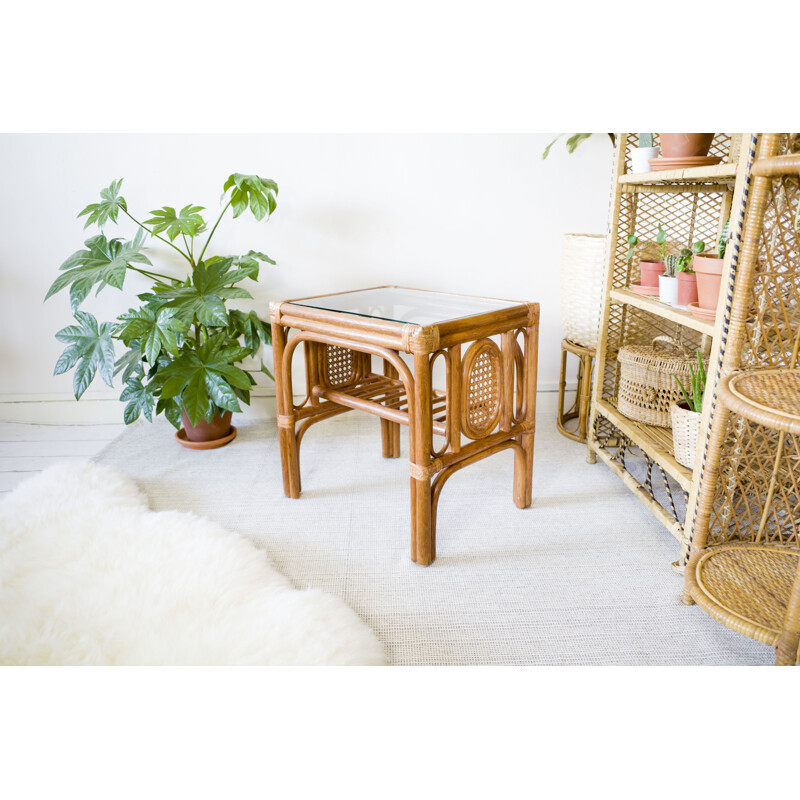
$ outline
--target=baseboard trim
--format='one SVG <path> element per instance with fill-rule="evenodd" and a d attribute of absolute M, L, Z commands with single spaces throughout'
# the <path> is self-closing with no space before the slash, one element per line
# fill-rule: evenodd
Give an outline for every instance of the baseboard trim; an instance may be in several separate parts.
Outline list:
<path fill-rule="evenodd" d="M 0 422 L 18 422 L 60 424 L 91 424 L 121 423 L 124 404 L 119 401 L 118 393 L 102 393 L 96 392 L 77 401 L 69 394 L 0 395 Z M 251 394 L 251 406 L 244 411 L 245 415 L 259 418 L 273 418 L 275 414 L 274 388 L 259 388 Z M 545 384 L 538 387 L 537 396 L 541 411 L 554 413 L 557 399 L 557 386 Z M 568 390 L 574 391 L 576 387 L 568 385 Z"/>

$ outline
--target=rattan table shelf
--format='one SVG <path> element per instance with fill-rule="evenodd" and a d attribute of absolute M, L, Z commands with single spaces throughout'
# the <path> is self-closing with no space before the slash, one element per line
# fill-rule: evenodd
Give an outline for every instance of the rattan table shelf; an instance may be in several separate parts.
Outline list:
<path fill-rule="evenodd" d="M 743 543 L 735 543 L 716 547 L 705 552 L 696 562 L 686 578 L 686 591 L 697 604 L 718 621 L 737 632 L 779 649 L 783 636 L 784 652 L 778 652 L 779 664 L 795 664 L 797 656 L 798 637 L 787 639 L 784 635 L 787 612 L 791 607 L 793 588 L 800 565 L 800 551 L 793 548 Z"/>
<path fill-rule="evenodd" d="M 733 184 L 737 175 L 737 163 L 722 163 L 716 165 L 675 170 L 666 170 L 643 173 L 631 173 L 620 175 L 618 179 L 619 183 L 625 185 L 637 185 L 687 183 L 712 183 L 729 182 Z"/>
<path fill-rule="evenodd" d="M 309 426 L 354 408 L 381 417 L 383 457 L 400 457 L 400 424 L 409 427 L 411 507 L 411 560 L 428 566 L 436 556 L 436 521 L 438 501 L 445 482 L 456 471 L 496 453 L 511 449 L 515 456 L 513 499 L 518 508 L 530 506 L 535 422 L 539 305 L 386 286 L 274 303 L 270 305 L 284 493 L 293 499 L 300 496 L 299 446 Z M 291 361 L 301 343 L 305 359 L 305 395 L 299 404 L 294 402 Z M 440 359 L 444 369 L 445 390 L 433 389 L 434 369 Z M 383 362 L 382 375 L 373 371 L 373 359 Z"/>
<path fill-rule="evenodd" d="M 687 310 L 674 307 L 662 302 L 656 298 L 637 294 L 629 288 L 612 289 L 610 293 L 611 302 L 633 306 L 664 319 L 694 330 L 704 335 L 710 336 L 714 335 L 715 322 L 695 317 Z"/>
<path fill-rule="evenodd" d="M 791 434 L 800 434 L 800 369 L 762 369 L 739 372 L 721 380 L 718 391 L 721 399 L 729 410 L 758 424 Z"/>

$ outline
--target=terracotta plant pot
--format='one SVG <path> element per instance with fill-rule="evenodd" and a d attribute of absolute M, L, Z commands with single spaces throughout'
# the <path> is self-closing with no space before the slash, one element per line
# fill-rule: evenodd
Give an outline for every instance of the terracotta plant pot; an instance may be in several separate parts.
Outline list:
<path fill-rule="evenodd" d="M 640 261 L 639 263 L 641 274 L 641 286 L 646 287 L 658 287 L 658 276 L 665 272 L 665 264 L 661 261 Z"/>
<path fill-rule="evenodd" d="M 664 303 L 674 306 L 678 301 L 678 282 L 676 277 L 669 277 L 665 275 L 658 276 L 659 288 L 659 300 Z"/>
<path fill-rule="evenodd" d="M 676 277 L 678 281 L 677 300 L 678 307 L 688 307 L 689 304 L 698 302 L 698 295 L 696 274 L 691 272 L 679 272 Z"/>
<path fill-rule="evenodd" d="M 187 440 L 194 442 L 207 442 L 219 440 L 229 435 L 231 431 L 231 427 L 232 411 L 227 411 L 222 415 L 218 413 L 209 422 L 202 420 L 195 426 L 192 425 L 185 411 L 182 414 L 182 421 Z"/>
<path fill-rule="evenodd" d="M 693 255 L 693 268 L 697 277 L 697 290 L 699 307 L 708 311 L 715 311 L 717 307 L 724 264 L 724 260 L 717 256 L 705 255 Z"/>
<path fill-rule="evenodd" d="M 662 158 L 702 157 L 707 155 L 715 134 L 711 133 L 659 133 Z"/>

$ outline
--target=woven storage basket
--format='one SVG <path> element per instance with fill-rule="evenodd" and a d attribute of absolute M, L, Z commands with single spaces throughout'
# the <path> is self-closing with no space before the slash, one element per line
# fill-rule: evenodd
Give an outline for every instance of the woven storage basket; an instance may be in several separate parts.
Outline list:
<path fill-rule="evenodd" d="M 671 409 L 671 414 L 674 454 L 677 463 L 692 469 L 694 465 L 701 417 L 701 413 L 682 408 L 677 404 L 672 404 Z"/>
<path fill-rule="evenodd" d="M 622 347 L 617 355 L 620 366 L 620 378 L 617 407 L 621 413 L 633 420 L 661 427 L 671 427 L 671 406 L 682 401 L 683 397 L 674 377 L 678 375 L 685 387 L 690 381 L 690 368 L 697 362 L 680 343 L 667 335 L 654 338 L 652 346 L 635 345 Z"/>
<path fill-rule="evenodd" d="M 575 343 L 591 349 L 596 349 L 602 308 L 606 245 L 606 235 L 564 234 L 563 241 L 561 271 L 561 315 L 566 338 Z"/>

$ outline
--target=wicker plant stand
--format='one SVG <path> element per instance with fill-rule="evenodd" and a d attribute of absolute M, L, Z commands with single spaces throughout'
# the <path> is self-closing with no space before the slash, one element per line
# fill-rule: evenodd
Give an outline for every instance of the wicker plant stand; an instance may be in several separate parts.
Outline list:
<path fill-rule="evenodd" d="M 730 320 L 721 336 L 715 392 L 708 413 L 710 421 L 698 474 L 696 500 L 692 506 L 683 561 L 687 562 L 683 601 L 697 604 L 724 625 L 776 648 L 776 665 L 796 665 L 800 652 L 800 239 L 794 221 L 800 197 L 800 155 L 795 154 L 797 141 L 775 134 L 762 134 L 752 172 L 752 184 L 744 228 L 740 264 L 727 285 L 726 317 Z"/>
<path fill-rule="evenodd" d="M 523 509 L 531 504 L 535 414 L 539 305 L 391 287 L 377 287 L 372 289 L 270 303 L 281 455 L 285 495 L 294 499 L 300 496 L 299 446 L 305 433 L 315 423 L 355 408 L 381 417 L 382 453 L 386 458 L 400 457 L 400 424 L 409 426 L 411 506 L 411 559 L 426 566 L 436 558 L 436 508 L 445 481 L 458 470 L 503 450 L 515 452 L 513 495 L 516 506 Z M 298 404 L 294 400 L 292 385 L 292 359 L 301 342 L 304 348 L 306 394 Z M 433 389 L 434 370 L 440 359 L 446 389 Z M 373 371 L 373 359 L 384 364 L 380 372 Z M 401 354 L 409 354 L 413 360 L 409 365 Z"/>
<path fill-rule="evenodd" d="M 619 409 L 620 365 L 617 358 L 622 347 L 650 346 L 656 337 L 668 336 L 678 341 L 691 355 L 698 349 L 715 365 L 722 331 L 727 321 L 723 302 L 715 320 L 697 318 L 692 313 L 660 302 L 656 297 L 640 295 L 629 287 L 641 278 L 636 258 L 627 261 L 628 235 L 635 234 L 641 242 L 655 240 L 659 224 L 663 225 L 673 246 L 682 247 L 703 239 L 709 248 L 716 244 L 731 209 L 742 209 L 750 164 L 752 135 L 716 134 L 709 154 L 722 158 L 718 165 L 670 171 L 631 173 L 631 151 L 637 144 L 637 134 L 617 134 L 603 308 L 594 374 L 588 436 L 589 458 L 598 458 L 607 464 L 680 542 L 684 541 L 685 508 L 691 507 L 696 470 L 683 466 L 675 458 L 671 428 L 630 419 Z M 732 239 L 728 247 L 723 272 L 723 285 L 729 280 L 740 243 L 741 229 L 732 225 Z M 707 408 L 700 429 L 708 423 Z"/>
<path fill-rule="evenodd" d="M 594 349 L 577 344 L 565 338 L 561 343 L 561 360 L 557 417 L 556 423 L 559 431 L 566 437 L 578 442 L 585 443 L 587 438 L 591 389 L 592 369 L 595 353 Z M 565 409 L 567 359 L 569 353 L 578 357 L 577 384 L 575 398 L 569 409 Z"/>

